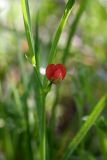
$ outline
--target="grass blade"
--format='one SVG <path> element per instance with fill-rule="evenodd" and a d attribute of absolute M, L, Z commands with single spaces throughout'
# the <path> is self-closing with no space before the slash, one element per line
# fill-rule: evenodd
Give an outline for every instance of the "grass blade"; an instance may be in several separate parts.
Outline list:
<path fill-rule="evenodd" d="M 54 59 L 56 55 L 56 48 L 60 37 L 66 22 L 71 11 L 74 3 L 76 1 L 74 0 L 68 0 L 68 1 L 65 8 L 64 13 L 62 17 L 58 27 L 54 36 L 51 49 L 49 54 L 49 58 L 48 63 L 53 63 Z"/>
<path fill-rule="evenodd" d="M 104 108 L 107 102 L 107 93 L 106 95 L 101 98 L 101 99 L 95 107 L 93 111 L 90 115 L 87 120 L 83 126 L 77 134 L 76 136 L 68 146 L 66 151 L 65 152 L 63 159 L 64 160 L 68 160 L 73 152 L 81 142 L 85 136 L 88 132 L 89 130 L 93 125 L 97 119 L 99 115 L 100 115 Z"/>
<path fill-rule="evenodd" d="M 101 146 L 101 150 L 104 160 L 106 160 L 107 158 L 107 136 L 106 132 L 101 129 L 97 127 L 97 132 L 99 140 L 100 146 Z"/>
<path fill-rule="evenodd" d="M 71 41 L 74 35 L 78 25 L 79 19 L 80 21 L 81 16 L 84 11 L 88 0 L 83 1 L 85 0 L 81 0 L 80 7 L 76 15 L 76 17 L 75 17 L 73 22 L 70 27 L 70 31 L 69 32 L 67 41 L 66 46 L 64 50 L 64 53 L 62 58 L 62 62 L 65 63 L 67 58 L 69 54 L 69 49 L 71 46 L 70 47 Z"/>
<path fill-rule="evenodd" d="M 35 29 L 36 27 L 35 32 L 34 41 L 35 53 L 36 55 L 37 53 L 37 57 L 35 54 L 35 58 L 37 58 L 34 60 L 37 61 L 36 66 L 37 64 L 37 68 L 39 68 L 39 46 L 40 48 L 39 43 L 39 12 L 38 10 L 36 17 L 35 24 Z M 38 60 L 36 60 L 36 59 L 37 59 Z M 39 71 L 39 70 L 38 69 L 38 71 Z"/>
<path fill-rule="evenodd" d="M 29 9 L 28 0 L 21 0 L 22 4 L 22 9 L 24 22 L 26 34 L 27 39 L 29 47 L 29 49 L 30 55 L 29 53 L 28 57 L 31 61 L 33 65 L 36 63 L 35 60 L 35 54 L 34 45 L 33 38 L 31 30 L 31 26 L 30 15 Z"/>
<path fill-rule="evenodd" d="M 29 9 L 28 0 L 21 0 L 22 4 L 22 9 L 24 22 L 26 34 L 27 39 L 29 47 L 30 55 L 28 55 L 29 60 L 30 60 L 35 68 L 35 73 L 38 78 L 38 84 L 42 85 L 41 82 L 39 74 L 39 62 L 37 53 L 35 52 L 34 41 L 33 43 L 33 38 L 31 30 L 31 26 L 30 15 Z"/>

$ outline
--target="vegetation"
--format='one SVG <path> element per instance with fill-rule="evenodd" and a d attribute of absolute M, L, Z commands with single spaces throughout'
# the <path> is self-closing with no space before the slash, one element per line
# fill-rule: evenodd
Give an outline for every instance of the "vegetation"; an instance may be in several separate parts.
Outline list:
<path fill-rule="evenodd" d="M 107 118 L 106 114 L 107 98 L 107 51 L 106 47 L 107 37 L 107 23 L 106 19 L 107 15 L 107 9 L 106 0 L 100 0 L 96 1 L 90 0 L 53 0 L 55 1 L 47 0 L 36 1 L 30 0 L 22 0 L 18 1 L 4 0 L 0 5 L 1 18 L 0 21 L 0 102 L 0 160 L 68 160 L 107 160 Z"/>

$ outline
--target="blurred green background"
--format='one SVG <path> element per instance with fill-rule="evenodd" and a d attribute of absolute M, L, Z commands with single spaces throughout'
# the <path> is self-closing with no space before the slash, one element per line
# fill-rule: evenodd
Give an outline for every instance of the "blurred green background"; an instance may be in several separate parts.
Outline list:
<path fill-rule="evenodd" d="M 83 13 L 80 19 L 75 33 L 72 39 L 70 46 L 68 59 L 66 60 L 67 75 L 60 87 L 59 98 L 55 104 L 57 107 L 55 115 L 56 118 L 55 123 L 55 127 L 53 131 L 54 135 L 52 157 L 51 159 L 56 160 L 60 159 L 66 145 L 69 141 L 77 132 L 86 119 L 88 114 L 92 111 L 94 106 L 107 91 L 107 0 L 88 0 Z M 25 55 L 28 51 L 28 47 L 25 34 L 20 0 L 0 0 L 0 160 L 16 160 L 20 159 L 27 160 L 27 145 L 25 133 L 25 123 L 24 106 L 28 106 L 29 112 L 30 130 L 32 137 L 32 146 L 34 154 L 34 159 L 38 159 L 38 152 L 37 148 L 38 144 L 38 136 L 36 108 L 36 87 L 33 68 L 31 64 L 26 60 Z M 36 16 L 39 8 L 39 47 L 41 68 L 40 69 L 41 75 L 44 75 L 47 62 L 47 59 L 51 44 L 53 35 L 57 27 L 61 17 L 62 16 L 66 1 L 62 0 L 45 0 L 41 1 L 35 0 L 29 0 L 30 8 L 33 32 L 35 37 L 36 27 Z M 105 110 L 95 126 L 91 130 L 73 155 L 72 160 L 107 160 L 107 111 Z M 60 63 L 69 33 L 70 27 L 82 1 L 77 0 L 71 15 L 68 20 L 58 44 L 56 62 Z M 52 106 L 55 99 L 56 91 L 57 86 L 53 85 L 52 89 L 49 93 L 47 97 L 46 107 L 47 111 L 47 124 L 48 128 L 46 132 L 50 133 L 50 125 L 49 125 Z M 50 142 L 50 134 L 47 135 Z"/>

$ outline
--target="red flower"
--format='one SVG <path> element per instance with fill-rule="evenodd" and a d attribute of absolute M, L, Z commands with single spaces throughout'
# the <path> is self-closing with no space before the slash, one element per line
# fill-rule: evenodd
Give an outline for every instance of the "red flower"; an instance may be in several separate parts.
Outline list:
<path fill-rule="evenodd" d="M 64 78 L 66 74 L 66 69 L 63 64 L 49 64 L 46 69 L 46 75 L 48 79 L 49 80 L 54 83 L 56 83 L 64 79 Z"/>

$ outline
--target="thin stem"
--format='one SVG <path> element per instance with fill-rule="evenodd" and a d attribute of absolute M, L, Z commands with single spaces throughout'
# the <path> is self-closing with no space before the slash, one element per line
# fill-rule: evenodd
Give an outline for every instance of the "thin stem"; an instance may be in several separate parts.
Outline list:
<path fill-rule="evenodd" d="M 45 107 L 45 103 L 46 95 L 42 95 L 42 100 L 41 113 L 41 139 L 40 144 L 41 142 L 40 147 L 41 160 L 46 160 L 46 116 Z"/>
<path fill-rule="evenodd" d="M 36 74 L 35 75 L 36 83 L 34 82 L 35 83 L 36 91 L 35 95 L 36 95 L 37 112 L 38 120 L 39 137 L 40 139 L 40 149 L 39 147 L 40 151 L 40 160 L 46 160 L 46 121 L 45 104 L 46 94 L 44 93 L 44 89 L 40 80 L 39 74 L 37 74 L 38 71 L 36 67 L 34 67 L 34 70 Z"/>
<path fill-rule="evenodd" d="M 36 74 L 36 80 L 39 85 L 39 86 L 42 90 L 43 87 L 40 76 L 38 69 L 34 66 L 35 76 Z"/>
<path fill-rule="evenodd" d="M 74 5 L 75 0 L 68 0 L 68 1 L 65 8 L 64 13 L 62 17 L 58 27 L 54 36 L 51 49 L 49 54 L 49 58 L 48 63 L 52 63 L 56 55 L 56 50 L 58 42 L 64 27 L 70 13 L 72 9 L 73 3 Z"/>
<path fill-rule="evenodd" d="M 35 53 L 35 57 L 36 65 L 39 73 L 39 67 L 40 69 L 39 65 L 40 67 L 39 60 L 39 12 L 38 10 L 36 17 L 36 21 L 35 24 L 36 22 L 35 29 L 36 27 L 35 32 L 34 41 Z M 37 59 L 37 60 L 36 61 L 36 59 Z"/>
<path fill-rule="evenodd" d="M 104 159 L 105 160 L 107 159 L 107 136 L 106 132 L 102 130 L 99 126 L 96 126 L 96 129 L 98 137 L 99 142 L 101 147 L 101 151 Z"/>
<path fill-rule="evenodd" d="M 37 69 L 39 69 L 38 66 L 39 68 L 38 63 L 39 65 L 38 59 L 38 55 L 35 50 L 34 45 L 34 40 L 32 32 L 31 22 L 30 17 L 29 5 L 28 0 L 21 0 L 22 4 L 22 9 L 24 22 L 26 35 L 28 43 L 29 49 L 29 56 L 28 54 L 26 55 L 30 61 L 31 61 L 32 65 L 36 65 Z"/>

